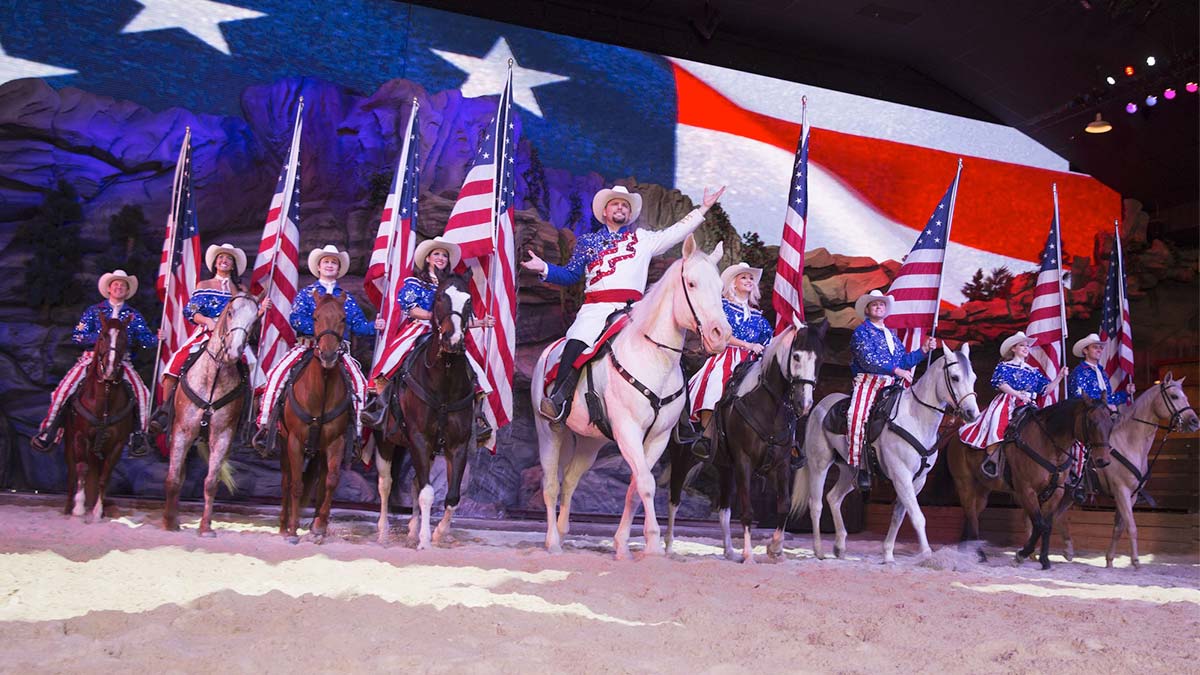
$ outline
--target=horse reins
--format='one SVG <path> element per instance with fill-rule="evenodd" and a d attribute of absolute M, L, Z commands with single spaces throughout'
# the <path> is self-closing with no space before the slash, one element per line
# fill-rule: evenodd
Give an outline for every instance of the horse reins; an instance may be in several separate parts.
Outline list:
<path fill-rule="evenodd" d="M 1194 408 L 1190 405 L 1177 410 L 1166 394 L 1169 385 L 1164 382 L 1159 384 L 1159 394 L 1169 414 L 1169 421 L 1167 425 L 1141 419 L 1131 414 L 1130 419 L 1165 432 L 1147 465 L 1147 469 L 1144 474 L 1126 457 L 1118 449 L 1110 448 L 1110 454 L 1125 468 L 1133 475 L 1138 482 L 1131 494 L 1136 497 L 1142 490 L 1149 479 L 1154 465 L 1170 435 L 1179 429 L 1182 423 L 1182 415 L 1189 411 L 1195 412 Z M 1148 501 L 1153 504 L 1147 495 Z"/>
<path fill-rule="evenodd" d="M 684 264 L 681 260 L 680 269 L 681 287 L 683 288 L 684 296 L 695 323 L 695 331 L 698 336 L 703 336 L 702 323 L 694 306 L 687 288 L 687 283 L 684 273 Z M 681 354 L 685 353 L 682 345 L 678 348 L 661 343 L 647 335 L 643 334 L 644 338 L 658 347 Z"/>

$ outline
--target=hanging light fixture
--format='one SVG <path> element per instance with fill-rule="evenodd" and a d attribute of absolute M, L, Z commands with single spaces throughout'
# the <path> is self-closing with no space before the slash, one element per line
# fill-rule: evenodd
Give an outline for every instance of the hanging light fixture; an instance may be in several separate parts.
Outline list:
<path fill-rule="evenodd" d="M 1111 124 L 1103 119 L 1101 113 L 1097 113 L 1094 121 L 1088 123 L 1085 128 L 1085 132 L 1093 134 L 1100 134 L 1109 132 L 1112 128 Z"/>

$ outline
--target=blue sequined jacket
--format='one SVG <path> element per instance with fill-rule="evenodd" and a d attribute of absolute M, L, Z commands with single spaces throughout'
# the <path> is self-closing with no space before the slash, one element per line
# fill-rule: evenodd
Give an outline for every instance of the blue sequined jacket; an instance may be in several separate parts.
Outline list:
<path fill-rule="evenodd" d="M 896 368 L 908 370 L 914 367 L 924 359 L 925 355 L 920 349 L 905 353 L 901 341 L 890 328 L 879 329 L 869 321 L 865 321 L 855 329 L 852 337 L 851 348 L 853 356 L 851 366 L 853 375 L 864 373 L 887 375 L 893 375 Z M 891 333 L 895 351 L 890 351 L 883 330 Z"/>
<path fill-rule="evenodd" d="M 1023 367 L 1004 362 L 998 364 L 992 375 L 991 385 L 998 390 L 1001 384 L 1006 384 L 1014 390 L 1030 393 L 1036 396 L 1041 395 L 1043 391 L 1050 384 L 1050 380 L 1041 372 L 1031 367 Z"/>
<path fill-rule="evenodd" d="M 202 288 L 194 291 L 183 310 L 184 317 L 190 322 L 197 313 L 212 320 L 218 318 L 232 297 L 231 293 L 220 289 Z"/>
<path fill-rule="evenodd" d="M 406 313 L 413 308 L 418 308 L 428 311 L 432 311 L 436 290 L 436 286 L 414 277 L 407 277 L 397 295 L 397 306 Z"/>
<path fill-rule="evenodd" d="M 759 310 L 749 306 L 748 316 L 743 306 L 723 297 L 723 309 L 732 329 L 733 337 L 746 342 L 759 344 L 766 346 L 770 343 L 773 333 L 771 326 Z"/>
<path fill-rule="evenodd" d="M 1113 392 L 1108 377 L 1100 367 L 1093 368 L 1085 361 L 1078 364 L 1071 372 L 1068 379 L 1068 396 L 1072 398 L 1081 398 L 1087 396 L 1096 400 L 1107 396 L 1107 403 L 1114 405 L 1120 405 L 1127 402 L 1128 396 L 1126 391 Z"/>
<path fill-rule="evenodd" d="M 90 348 L 94 347 L 98 337 L 103 318 L 111 317 L 112 307 L 107 300 L 88 307 L 83 313 L 72 334 L 72 342 Z M 119 317 L 122 321 L 129 317 L 128 335 L 130 343 L 134 347 L 149 348 L 157 345 L 157 337 L 149 328 L 141 314 L 125 303 L 119 313 Z"/>
<path fill-rule="evenodd" d="M 315 333 L 313 316 L 315 309 L 314 292 L 320 295 L 326 295 L 325 288 L 317 281 L 299 290 L 293 304 L 290 319 L 290 324 L 298 336 L 311 336 Z M 354 298 L 335 284 L 333 291 L 334 297 L 343 297 L 346 317 L 346 331 L 343 339 L 349 340 L 351 333 L 362 336 L 374 336 L 375 332 L 373 323 L 367 320 Z"/>

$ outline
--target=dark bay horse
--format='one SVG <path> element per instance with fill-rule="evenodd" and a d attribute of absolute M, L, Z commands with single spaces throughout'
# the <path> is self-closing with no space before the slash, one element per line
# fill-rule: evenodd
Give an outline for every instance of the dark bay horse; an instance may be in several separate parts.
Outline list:
<path fill-rule="evenodd" d="M 1054 521 L 1071 505 L 1071 499 L 1065 499 L 1067 476 L 1073 462 L 1072 447 L 1076 439 L 1084 445 L 1097 469 L 1110 464 L 1109 437 L 1113 427 L 1113 417 L 1104 400 L 1085 398 L 1066 400 L 1029 413 L 1013 421 L 1016 427 L 1008 433 L 1003 448 L 1011 474 L 1014 497 L 1024 509 L 1032 524 L 1032 533 L 1025 546 L 1017 552 L 1015 563 L 1019 564 L 1032 555 L 1040 538 L 1040 560 L 1042 569 L 1049 569 L 1049 543 Z"/>
<path fill-rule="evenodd" d="M 813 406 L 816 382 L 822 361 L 827 323 L 823 322 L 814 326 L 799 324 L 788 328 L 774 338 L 761 359 L 749 365 L 736 390 L 727 389 L 718 403 L 711 423 L 716 425 L 714 461 L 719 471 L 719 510 L 727 559 L 734 559 L 730 527 L 732 497 L 736 486 L 743 535 L 742 562 L 753 563 L 750 529 L 754 516 L 751 500 L 751 480 L 755 474 L 767 474 L 773 481 L 780 514 L 786 514 L 790 506 L 790 454 L 797 441 L 796 433 Z M 675 517 L 686 478 L 696 458 L 687 448 L 673 441 L 671 445 L 671 476 L 666 547 L 671 550 Z M 767 548 L 768 556 L 777 557 L 782 553 L 784 522 L 782 518 Z"/>
<path fill-rule="evenodd" d="M 234 295 L 219 317 L 212 336 L 191 362 L 180 379 L 173 402 L 169 407 L 169 465 L 165 481 L 164 530 L 179 530 L 178 505 L 183 469 L 189 449 L 198 441 L 201 454 L 207 454 L 208 470 L 204 485 L 205 505 L 198 532 L 200 536 L 215 536 L 211 526 L 212 510 L 219 480 L 232 490 L 232 477 L 225 459 L 248 401 L 249 390 L 246 370 L 240 359 L 248 341 L 249 332 L 258 319 L 259 298 L 243 293 Z"/>
<path fill-rule="evenodd" d="M 460 490 L 469 452 L 474 448 L 474 412 L 475 384 L 465 352 L 466 332 L 472 319 L 472 305 L 467 278 L 450 274 L 439 282 L 432 311 L 433 334 L 428 341 L 416 347 L 383 393 L 387 408 L 382 431 L 375 434 L 380 508 L 377 540 L 384 545 L 388 539 L 388 500 L 392 485 L 392 467 L 399 465 L 404 450 L 408 451 L 415 473 L 412 485 L 413 511 L 408 530 L 409 543 L 425 549 L 448 533 L 453 513 L 460 500 Z M 434 495 L 430 474 L 434 457 L 439 453 L 445 456 L 448 483 L 444 515 L 431 537 L 430 517 Z"/>
<path fill-rule="evenodd" d="M 315 542 L 321 544 L 326 536 L 333 497 L 347 451 L 354 447 L 356 427 L 353 423 L 352 386 L 342 361 L 346 322 L 343 299 L 326 294 L 314 296 L 314 344 L 297 364 L 298 373 L 283 395 L 287 397 L 280 419 L 286 446 L 281 453 L 281 498 L 280 533 L 291 543 L 298 543 L 297 530 L 303 499 L 316 481 L 316 512 L 311 530 Z"/>
<path fill-rule="evenodd" d="M 128 320 L 104 318 L 93 352 L 93 359 L 77 392 L 68 403 L 64 439 L 67 473 L 68 500 L 64 512 L 76 516 L 84 515 L 88 524 L 103 517 L 103 500 L 108 480 L 134 427 L 134 409 L 136 402 L 131 391 L 124 382 L 122 362 L 128 349 L 127 331 Z"/>

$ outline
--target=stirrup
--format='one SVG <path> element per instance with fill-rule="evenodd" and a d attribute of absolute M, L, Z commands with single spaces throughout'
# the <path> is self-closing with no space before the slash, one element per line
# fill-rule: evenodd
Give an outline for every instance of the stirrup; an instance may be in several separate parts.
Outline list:
<path fill-rule="evenodd" d="M 872 487 L 872 476 L 870 470 L 864 466 L 859 468 L 856 476 L 857 480 L 857 487 L 861 492 L 868 493 Z"/>
<path fill-rule="evenodd" d="M 275 424 L 270 422 L 258 428 L 251 440 L 251 446 L 256 450 L 260 457 L 267 458 L 270 450 L 270 435 L 276 433 L 275 428 Z"/>
<path fill-rule="evenodd" d="M 561 422 L 565 416 L 566 408 L 565 402 L 560 402 L 556 401 L 556 394 L 543 398 L 539 406 L 539 414 L 553 422 Z"/>
<path fill-rule="evenodd" d="M 129 439 L 129 455 L 132 457 L 143 457 L 150 453 L 152 447 L 146 434 L 139 430 L 132 433 Z"/>
<path fill-rule="evenodd" d="M 789 467 L 792 472 L 798 471 L 806 466 L 807 462 L 807 458 L 805 454 L 797 448 L 793 447 L 789 455 Z"/>
<path fill-rule="evenodd" d="M 381 428 L 387 413 L 387 407 L 383 399 L 380 395 L 374 395 L 368 402 L 361 413 L 360 418 L 364 426 L 377 430 Z"/>
<path fill-rule="evenodd" d="M 998 464 L 995 460 L 988 458 L 981 463 L 980 468 L 982 474 L 990 479 L 994 479 L 998 477 L 999 469 Z"/>
<path fill-rule="evenodd" d="M 53 436 L 57 434 L 57 430 L 53 428 L 49 428 L 34 435 L 30 440 L 30 444 L 33 449 L 39 452 L 45 453 L 50 452 L 55 444 L 55 440 Z"/>
<path fill-rule="evenodd" d="M 690 445 L 690 449 L 693 456 L 698 460 L 705 463 L 711 459 L 711 440 L 706 437 L 702 436 Z"/>
<path fill-rule="evenodd" d="M 474 431 L 476 443 L 480 444 L 484 444 L 490 439 L 494 432 L 493 428 L 484 416 L 476 413 L 474 422 L 475 424 Z"/>

